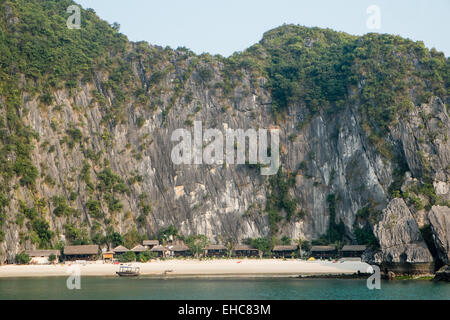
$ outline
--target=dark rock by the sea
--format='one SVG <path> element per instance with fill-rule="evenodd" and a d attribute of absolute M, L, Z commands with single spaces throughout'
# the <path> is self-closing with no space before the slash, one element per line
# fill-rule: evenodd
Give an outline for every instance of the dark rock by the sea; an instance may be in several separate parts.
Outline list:
<path fill-rule="evenodd" d="M 445 265 L 447 266 L 444 266 L 436 272 L 434 279 L 434 281 L 443 281 L 450 282 L 450 265 Z"/>

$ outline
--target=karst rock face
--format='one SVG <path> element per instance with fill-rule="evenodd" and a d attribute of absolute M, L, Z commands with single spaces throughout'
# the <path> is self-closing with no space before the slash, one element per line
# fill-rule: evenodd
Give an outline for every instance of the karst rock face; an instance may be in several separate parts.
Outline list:
<path fill-rule="evenodd" d="M 437 250 L 439 259 L 445 264 L 450 264 L 450 208 L 442 206 L 433 206 L 429 213 L 429 219 L 431 227 L 433 234 L 433 238 L 435 246 Z"/>
<path fill-rule="evenodd" d="M 419 102 L 412 103 L 391 116 L 391 120 L 376 132 L 368 107 L 371 97 L 367 90 L 373 71 L 361 71 L 375 49 L 399 60 L 413 70 L 423 69 L 419 54 L 432 55 L 426 48 L 403 54 L 387 43 L 382 36 L 355 37 L 322 29 L 284 26 L 266 33 L 262 41 L 245 52 L 229 58 L 195 54 L 182 48 L 176 50 L 127 41 L 125 37 L 112 31 L 92 13 L 82 10 L 88 23 L 99 23 L 104 29 L 103 34 L 119 40 L 105 50 L 85 48 L 84 54 L 93 56 L 81 75 L 55 85 L 44 82 L 52 76 L 24 58 L 22 64 L 16 66 L 13 57 L 2 64 L 2 85 L 9 80 L 16 91 L 6 89 L 0 92 L 0 104 L 2 148 L 17 140 L 7 137 L 23 137 L 23 131 L 10 125 L 14 113 L 22 126 L 37 133 L 27 143 L 27 167 L 23 170 L 19 148 L 3 149 L 2 162 L 9 165 L 3 168 L 1 210 L 0 262 L 11 261 L 21 250 L 82 240 L 92 241 L 95 235 L 104 235 L 113 230 L 125 235 L 133 229 L 143 237 L 154 237 L 161 228 L 174 225 L 182 235 L 204 234 L 213 242 L 273 236 L 313 240 L 327 234 L 332 223 L 343 225 L 342 241 L 356 242 L 355 229 L 369 222 L 381 247 L 381 260 L 392 262 L 429 262 L 433 260 L 420 234 L 419 226 L 431 223 L 441 254 L 448 256 L 448 207 L 430 206 L 450 200 L 450 145 L 448 141 L 450 125 L 447 109 L 448 96 L 430 92 Z M 227 164 L 174 164 L 171 154 L 178 141 L 172 141 L 174 131 L 183 127 L 193 133 L 195 121 L 201 121 L 203 129 L 217 129 L 225 135 L 225 129 L 280 129 L 281 177 L 262 175 L 258 166 Z M 338 83 L 327 82 L 316 92 L 329 92 L 322 99 L 306 96 L 316 82 L 301 84 L 297 90 L 276 81 L 279 70 L 276 57 L 278 48 L 290 49 L 287 65 L 311 54 L 311 59 L 325 59 L 336 47 L 355 52 L 340 62 L 333 70 L 355 73 Z M 13 2 L 7 1 L 0 10 L 0 26 L 12 43 L 22 46 L 20 39 L 29 33 L 20 23 L 27 17 Z M 62 68 L 85 56 L 74 52 L 64 55 L 60 52 L 49 58 L 48 69 L 60 64 L 58 59 L 65 59 Z M 275 109 L 278 86 L 288 93 L 286 107 Z M 62 50 L 76 40 L 68 30 L 57 39 Z M 51 239 L 46 242 L 42 240 L 41 220 L 47 221 Z M 279 216 L 275 221 L 267 209 L 270 198 Z M 369 206 L 371 215 L 362 220 L 357 212 Z M 385 60 L 371 58 L 372 65 L 384 67 Z M 49 35 L 32 44 L 46 47 Z M 400 191 L 405 200 L 393 197 L 393 189 Z M 23 179 L 33 173 L 32 166 L 37 170 L 32 182 Z M 398 77 L 405 71 L 392 62 Z M 37 8 L 48 9 L 39 1 L 31 1 Z M 389 105 L 378 105 L 374 102 L 372 107 L 388 109 Z M 410 96 L 416 96 L 419 89 L 410 89 Z M 295 207 L 289 215 L 286 203 Z M 297 67 L 298 74 L 309 68 Z M 23 70 L 33 70 L 34 78 Z M 304 80 L 289 79 L 289 84 Z M 304 79 L 316 76 L 316 70 Z M 17 91 L 14 101 L 9 95 Z M 382 49 L 372 48 L 372 42 Z M 342 90 L 330 90 L 339 85 Z M 403 44 L 406 40 L 394 38 Z"/>
<path fill-rule="evenodd" d="M 380 244 L 380 252 L 375 255 L 375 261 L 379 263 L 433 263 L 433 258 L 422 236 L 418 225 L 403 199 L 397 198 L 391 201 L 383 211 L 381 220 L 374 228 L 374 233 Z"/>

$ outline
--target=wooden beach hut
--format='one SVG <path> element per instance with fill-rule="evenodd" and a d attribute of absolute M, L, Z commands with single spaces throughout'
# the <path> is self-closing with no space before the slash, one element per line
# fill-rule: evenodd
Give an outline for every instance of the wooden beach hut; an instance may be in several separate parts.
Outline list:
<path fill-rule="evenodd" d="M 159 246 L 159 241 L 157 240 L 144 240 L 142 243 L 143 246 L 147 248 L 147 250 L 151 250 L 154 247 Z"/>
<path fill-rule="evenodd" d="M 176 245 L 172 245 L 167 247 L 167 248 L 170 252 L 170 255 L 174 257 L 190 256 L 190 252 L 189 247 L 183 244 L 178 244 Z"/>
<path fill-rule="evenodd" d="M 115 256 L 118 257 L 123 254 L 130 251 L 130 250 L 125 247 L 121 245 L 120 245 L 116 247 L 111 251 L 113 251 Z"/>
<path fill-rule="evenodd" d="M 166 250 L 167 250 L 164 246 L 158 245 L 156 246 L 155 246 L 149 251 L 156 253 L 158 257 L 164 257 L 165 255 Z"/>
<path fill-rule="evenodd" d="M 63 254 L 66 261 L 71 261 L 82 260 L 93 261 L 97 259 L 99 255 L 100 251 L 99 246 L 97 245 L 77 245 L 75 246 L 66 246 L 65 245 Z"/>
<path fill-rule="evenodd" d="M 218 244 L 212 244 L 205 247 L 205 256 L 213 257 L 216 256 L 226 256 L 227 254 L 227 249 L 224 245 Z"/>
<path fill-rule="evenodd" d="M 136 255 L 137 256 L 139 254 L 148 250 L 145 246 L 141 245 L 138 245 L 134 247 L 130 250 L 133 251 Z"/>
<path fill-rule="evenodd" d="M 329 246 L 312 246 L 311 249 L 311 256 L 317 259 L 328 258 L 332 258 L 337 257 L 338 254 L 336 246 L 332 245 L 327 245 Z"/>
<path fill-rule="evenodd" d="M 102 256 L 104 261 L 107 262 L 112 262 L 114 258 L 114 252 L 112 251 L 104 251 L 106 252 L 102 252 Z"/>
<path fill-rule="evenodd" d="M 242 245 L 236 245 L 233 250 L 233 255 L 237 257 L 255 257 L 259 256 L 259 250 L 254 247 L 249 245 L 245 245 L 241 244 Z"/>
<path fill-rule="evenodd" d="M 275 257 L 280 258 L 289 258 L 293 257 L 293 256 L 298 249 L 298 245 L 277 245 L 279 246 L 274 246 L 274 247 L 272 251 Z"/>
<path fill-rule="evenodd" d="M 30 263 L 31 264 L 50 264 L 49 257 L 53 254 L 56 258 L 57 259 L 53 262 L 58 262 L 60 254 L 60 250 L 26 250 L 25 253 L 31 258 Z"/>
<path fill-rule="evenodd" d="M 367 246 L 363 245 L 346 245 L 341 249 L 341 253 L 342 257 L 355 257 L 360 258 L 365 250 L 367 249 Z"/>

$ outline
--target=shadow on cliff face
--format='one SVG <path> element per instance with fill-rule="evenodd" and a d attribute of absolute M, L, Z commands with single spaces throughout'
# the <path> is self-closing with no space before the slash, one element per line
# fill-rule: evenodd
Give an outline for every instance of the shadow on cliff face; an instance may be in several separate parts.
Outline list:
<path fill-rule="evenodd" d="M 433 238 L 433 234 L 430 223 L 420 229 L 423 238 L 434 260 L 434 270 L 435 272 L 445 265 L 445 264 L 439 256 L 438 250 L 435 244 L 435 242 Z"/>

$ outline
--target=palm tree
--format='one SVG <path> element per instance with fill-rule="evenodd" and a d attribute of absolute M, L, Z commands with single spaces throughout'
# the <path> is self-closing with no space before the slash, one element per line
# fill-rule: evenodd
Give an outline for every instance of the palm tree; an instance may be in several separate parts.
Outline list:
<path fill-rule="evenodd" d="M 234 248 L 233 241 L 229 240 L 226 245 L 228 253 L 228 257 L 231 258 L 232 254 L 233 246 Z"/>
<path fill-rule="evenodd" d="M 305 241 L 304 239 L 300 238 L 299 238 L 294 241 L 298 244 L 299 248 L 299 252 L 300 258 L 301 259 L 303 255 L 302 247 Z"/>
<path fill-rule="evenodd" d="M 209 242 L 208 238 L 204 235 L 191 235 L 193 236 L 189 236 L 186 240 L 186 244 L 194 254 L 197 259 L 199 259 L 201 254 L 204 252 L 205 248 L 209 243 Z"/>
<path fill-rule="evenodd" d="M 233 237 L 226 235 L 220 235 L 219 238 L 220 242 L 225 244 L 227 251 L 228 257 L 231 258 L 233 249 L 236 241 L 235 241 Z"/>
<path fill-rule="evenodd" d="M 167 239 L 165 235 L 161 238 L 161 244 L 163 248 L 162 254 L 163 258 L 166 258 L 166 253 Z"/>

